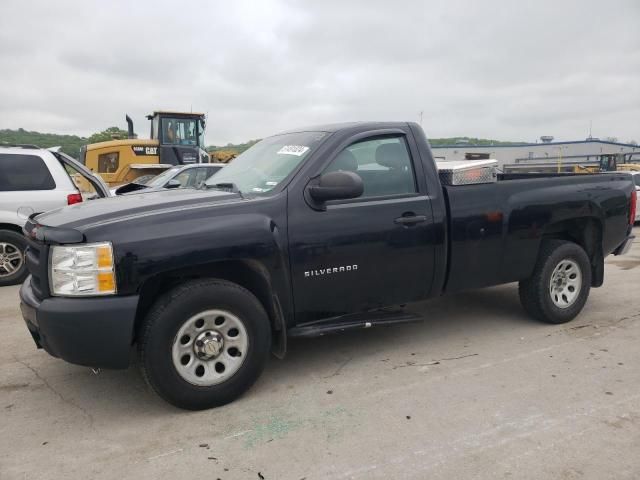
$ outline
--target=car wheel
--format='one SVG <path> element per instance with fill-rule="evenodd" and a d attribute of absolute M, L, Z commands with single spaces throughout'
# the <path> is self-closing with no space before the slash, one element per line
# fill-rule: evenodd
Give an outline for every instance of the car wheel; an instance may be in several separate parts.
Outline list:
<path fill-rule="evenodd" d="M 521 303 L 526 312 L 535 318 L 548 323 L 557 324 L 568 322 L 577 316 L 583 308 L 589 295 L 591 283 L 591 268 L 588 256 L 580 246 L 572 242 L 557 240 L 547 240 L 542 243 L 536 265 L 533 274 L 530 278 L 519 283 L 519 294 Z"/>
<path fill-rule="evenodd" d="M 25 263 L 25 252 L 27 243 L 23 235 L 13 231 L 7 230 L 0 230 L 0 286 L 12 285 L 22 283 L 28 275 L 28 270 Z"/>
<path fill-rule="evenodd" d="M 221 406 L 234 400 L 249 388 L 259 377 L 269 356 L 271 341 L 271 331 L 268 317 L 262 305 L 254 295 L 239 285 L 223 280 L 203 280 L 190 282 L 169 292 L 150 311 L 143 326 L 138 347 L 142 372 L 147 382 L 157 394 L 170 403 L 180 408 L 198 410 Z"/>

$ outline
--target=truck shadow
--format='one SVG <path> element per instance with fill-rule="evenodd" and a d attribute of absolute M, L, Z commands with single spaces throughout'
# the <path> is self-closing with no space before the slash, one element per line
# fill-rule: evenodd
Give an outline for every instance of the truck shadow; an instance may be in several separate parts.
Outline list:
<path fill-rule="evenodd" d="M 312 379 L 329 382 L 345 372 L 344 365 L 359 363 L 358 369 L 373 375 L 388 366 L 407 365 L 411 362 L 428 362 L 442 357 L 471 356 L 474 344 L 480 336 L 494 335 L 519 340 L 525 330 L 529 334 L 540 329 L 550 329 L 549 325 L 543 324 L 527 316 L 520 305 L 516 284 L 470 291 L 421 303 L 419 307 L 424 319 L 419 322 L 354 330 L 320 337 L 293 339 L 289 340 L 287 357 L 282 361 L 271 361 L 264 377 L 266 381 L 258 383 L 258 389 L 268 388 L 269 384 L 288 388 L 307 383 Z"/>
<path fill-rule="evenodd" d="M 496 331 L 516 329 L 525 325 L 534 327 L 539 323 L 526 315 L 520 304 L 516 284 L 464 292 L 423 302 L 417 305 L 418 309 L 422 314 L 423 320 L 418 322 L 352 330 L 320 337 L 289 339 L 287 356 L 284 361 L 271 362 L 269 375 L 287 375 L 289 371 L 300 369 L 299 365 L 315 365 L 330 362 L 337 356 L 341 358 L 375 354 L 382 358 L 398 350 L 398 346 L 405 346 L 410 350 L 420 346 L 422 350 L 431 347 L 435 343 L 445 341 L 463 344 L 480 332 L 485 332 L 489 329 Z M 549 328 L 546 324 L 539 324 L 541 328 Z M 313 367 L 305 367 L 306 373 Z"/>
<path fill-rule="evenodd" d="M 399 347 L 406 346 L 407 356 L 412 349 L 428 349 L 442 341 L 457 343 L 461 346 L 476 334 L 488 330 L 508 330 L 537 323 L 525 315 L 520 306 L 515 284 L 468 292 L 423 302 L 419 307 L 424 314 L 424 321 L 415 323 L 350 331 L 322 337 L 290 340 L 287 356 L 283 361 L 272 359 L 256 385 L 245 395 L 234 403 L 208 412 L 183 412 L 163 402 L 146 386 L 136 364 L 125 371 L 103 371 L 96 377 L 87 369 L 68 365 L 61 361 L 46 368 L 56 377 L 65 377 L 63 384 L 59 386 L 61 395 L 74 399 L 77 404 L 91 404 L 90 410 L 102 418 L 118 419 L 117 423 L 130 421 L 132 417 L 152 419 L 165 416 L 206 414 L 216 416 L 213 412 L 232 411 L 259 403 L 263 397 L 281 391 L 281 395 L 287 395 L 286 388 L 307 389 L 310 378 L 316 381 L 333 376 L 342 363 L 361 357 L 383 359 L 398 352 Z"/>

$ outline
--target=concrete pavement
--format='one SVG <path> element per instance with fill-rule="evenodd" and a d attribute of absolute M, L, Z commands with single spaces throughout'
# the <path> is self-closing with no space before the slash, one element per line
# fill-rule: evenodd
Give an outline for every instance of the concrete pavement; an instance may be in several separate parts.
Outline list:
<path fill-rule="evenodd" d="M 640 244 L 636 244 L 628 256 L 607 258 L 605 287 L 594 289 L 583 313 L 568 325 L 548 326 L 529 319 L 519 307 L 516 284 L 465 293 L 424 303 L 425 322 L 291 342 L 289 355 L 283 362 L 273 359 L 255 387 L 234 404 L 203 412 L 184 412 L 169 406 L 148 391 L 136 368 L 93 375 L 89 369 L 70 365 L 36 350 L 19 314 L 17 287 L 0 287 L 0 479 L 118 478 L 279 479 L 463 478 L 496 479 L 640 479 Z"/>

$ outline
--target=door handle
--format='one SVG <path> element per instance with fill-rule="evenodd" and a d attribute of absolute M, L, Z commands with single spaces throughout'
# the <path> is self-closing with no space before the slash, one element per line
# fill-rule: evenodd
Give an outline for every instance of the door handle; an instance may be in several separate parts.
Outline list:
<path fill-rule="evenodd" d="M 413 225 L 417 223 L 424 222 L 428 219 L 425 215 L 408 215 L 406 216 L 402 216 L 395 219 L 394 223 L 406 226 Z"/>

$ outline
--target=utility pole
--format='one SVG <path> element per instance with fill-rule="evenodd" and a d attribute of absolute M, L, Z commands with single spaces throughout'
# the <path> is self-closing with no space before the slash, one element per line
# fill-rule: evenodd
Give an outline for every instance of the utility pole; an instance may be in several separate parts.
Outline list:
<path fill-rule="evenodd" d="M 423 111 L 420 111 L 419 118 L 420 116 L 420 125 L 422 128 L 423 120 Z"/>

